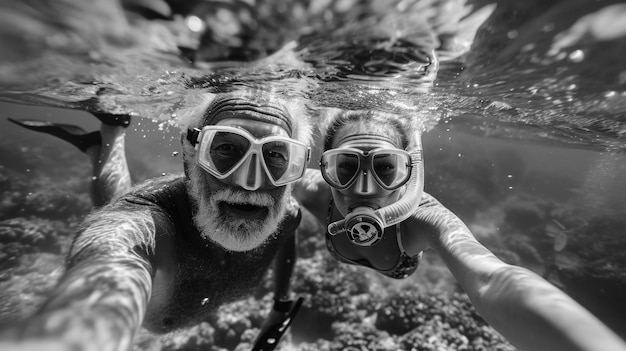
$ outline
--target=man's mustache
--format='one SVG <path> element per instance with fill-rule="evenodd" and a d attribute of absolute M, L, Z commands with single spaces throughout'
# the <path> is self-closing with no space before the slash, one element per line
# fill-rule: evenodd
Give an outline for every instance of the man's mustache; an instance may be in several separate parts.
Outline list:
<path fill-rule="evenodd" d="M 257 191 L 253 192 L 249 192 L 227 188 L 228 189 L 221 189 L 213 193 L 210 200 L 217 202 L 222 201 L 233 204 L 244 204 L 257 206 L 262 207 L 272 207 L 274 204 L 274 199 L 268 193 Z"/>

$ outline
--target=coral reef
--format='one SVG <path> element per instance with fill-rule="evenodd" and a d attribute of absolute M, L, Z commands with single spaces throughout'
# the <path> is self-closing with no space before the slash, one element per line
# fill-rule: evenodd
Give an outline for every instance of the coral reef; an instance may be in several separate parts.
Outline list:
<path fill-rule="evenodd" d="M 53 287 L 62 272 L 64 259 L 79 221 L 91 207 L 90 201 L 86 192 L 75 192 L 75 187 L 56 184 L 46 176 L 34 171 L 24 174 L 12 169 L 0 166 L 0 195 L 4 197 L 0 204 L 0 290 L 4 292 L 0 304 L 0 323 L 10 323 L 24 318 L 33 313 Z M 80 183 L 71 177 L 66 177 L 67 185 Z"/>
<path fill-rule="evenodd" d="M 10 267 L 18 265 L 20 257 L 28 253 L 43 252 L 60 253 L 64 242 L 58 238 L 58 232 L 54 225 L 54 223 L 48 220 L 37 218 L 25 219 L 27 218 L 15 218 L 0 222 L 0 245 L 2 245 L 2 253 L 0 253 L 0 269 L 6 269 Z"/>
<path fill-rule="evenodd" d="M 441 201 L 459 213 L 479 239 L 505 261 L 532 269 L 562 288 L 616 330 L 626 330 L 623 316 L 626 312 L 619 303 L 626 292 L 626 242 L 621 234 L 626 222 L 620 215 L 603 211 L 583 212 L 574 193 L 559 191 L 537 193 L 534 187 L 540 179 L 550 179 L 540 187 L 548 190 L 556 184 L 573 184 L 567 177 L 562 180 L 530 174 L 516 155 L 501 153 L 493 158 L 503 162 L 503 168 L 483 166 L 491 162 L 484 152 L 467 152 L 462 162 L 452 153 L 429 165 L 427 190 L 437 194 Z M 426 253 L 417 272 L 406 280 L 392 280 L 368 269 L 341 263 L 332 258 L 326 250 L 323 233 L 325 227 L 304 210 L 302 225 L 299 231 L 299 257 L 292 285 L 294 294 L 306 299 L 289 332 L 278 345 L 277 351 L 296 350 L 516 350 L 477 314 L 465 294 L 459 291 L 449 272 L 436 256 Z M 0 324 L 15 322 L 29 315 L 39 306 L 62 272 L 64 259 L 77 225 L 90 208 L 86 173 L 82 170 L 72 173 L 61 182 L 49 177 L 54 174 L 80 169 L 83 160 L 72 160 L 69 156 L 45 173 L 37 169 L 38 163 L 17 157 L 0 168 L 0 287 L 3 294 L 0 304 Z M 235 351 L 250 350 L 272 303 L 272 270 L 254 296 L 222 307 L 213 315 L 197 325 L 162 336 L 155 336 L 144 330 L 137 336 L 134 351 L 182 350 Z M 517 175 L 513 184 L 507 176 L 508 172 Z M 54 162 L 46 160 L 45 167 L 52 167 Z"/>
<path fill-rule="evenodd" d="M 490 327 L 475 311 L 465 294 L 461 293 L 423 292 L 415 281 L 404 284 L 397 291 L 390 278 L 378 276 L 374 278 L 367 269 L 338 263 L 327 252 L 320 252 L 298 262 L 294 290 L 296 295 L 304 297 L 306 301 L 293 323 L 290 333 L 277 346 L 277 351 L 296 350 L 306 351 L 323 350 L 379 350 L 383 351 L 410 350 L 489 350 L 512 351 L 517 350 Z M 144 332 L 138 337 L 135 347 L 136 351 L 169 350 L 209 350 L 213 351 L 234 350 L 239 351 L 250 350 L 265 316 L 271 305 L 271 293 L 262 288 L 262 299 L 253 298 L 222 306 L 214 316 L 191 328 L 178 331 L 160 338 Z"/>

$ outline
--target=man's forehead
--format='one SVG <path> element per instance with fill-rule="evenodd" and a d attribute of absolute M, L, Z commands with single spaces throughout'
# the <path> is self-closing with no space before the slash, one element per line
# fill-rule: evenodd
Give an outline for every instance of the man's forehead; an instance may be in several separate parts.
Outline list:
<path fill-rule="evenodd" d="M 203 125 L 215 124 L 221 120 L 228 119 L 235 119 L 254 120 L 277 125 L 284 129 L 288 132 L 289 136 L 293 136 L 293 118 L 283 101 L 266 96 L 256 96 L 248 94 L 243 96 L 228 95 L 216 97 L 214 101 L 209 106 L 206 113 Z"/>
<path fill-rule="evenodd" d="M 273 123 L 269 123 L 261 121 L 256 120 L 252 120 L 248 118 L 236 118 L 232 119 L 222 119 L 215 124 L 218 125 L 222 125 L 226 126 L 237 127 L 245 130 L 257 138 L 262 138 L 272 136 L 288 136 L 287 131 L 280 126 Z"/>

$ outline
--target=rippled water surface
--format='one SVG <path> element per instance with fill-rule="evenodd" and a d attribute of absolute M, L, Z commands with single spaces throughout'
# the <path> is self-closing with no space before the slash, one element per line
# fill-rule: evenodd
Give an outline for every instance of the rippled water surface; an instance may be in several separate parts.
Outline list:
<path fill-rule="evenodd" d="M 47 245 L 46 249 L 22 248 L 12 244 L 16 237 L 10 228 L 22 228 L 20 232 L 71 232 L 90 205 L 86 191 L 89 174 L 87 159 L 80 152 L 54 138 L 20 129 L 4 120 L 7 116 L 77 124 L 89 130 L 98 129 L 98 122 L 83 111 L 133 114 L 127 141 L 131 170 L 136 181 L 181 170 L 176 124 L 185 118 L 203 96 L 245 85 L 269 84 L 286 94 L 305 99 L 316 112 L 331 108 L 371 109 L 412 115 L 423 124 L 427 190 L 460 215 L 480 240 L 504 260 L 530 268 L 566 291 L 626 338 L 626 309 L 622 301 L 626 293 L 626 177 L 626 2 L 618 1 L 408 1 L 189 1 L 152 2 L 132 1 L 96 1 L 92 4 L 37 7 L 34 1 L 14 1 L 0 3 L 0 37 L 4 48 L 0 54 L 0 134 L 0 189 L 4 194 L 0 209 L 2 283 L 13 295 L 0 306 L 4 322 L 31 312 L 48 287 L 40 281 L 49 273 L 38 268 L 52 262 L 58 266 L 68 238 L 60 238 L 60 243 L 31 238 L 32 245 Z M 434 289 L 450 278 L 436 267 L 435 258 L 414 281 Z M 42 287 L 20 292 L 25 284 Z"/>

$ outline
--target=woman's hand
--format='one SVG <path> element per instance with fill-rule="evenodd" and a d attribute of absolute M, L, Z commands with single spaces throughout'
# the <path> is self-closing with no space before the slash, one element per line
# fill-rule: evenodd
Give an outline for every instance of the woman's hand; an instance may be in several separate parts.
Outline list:
<path fill-rule="evenodd" d="M 461 229 L 469 233 L 469 231 L 461 219 L 457 217 L 454 213 L 441 204 L 438 200 L 428 193 L 424 192 L 420 202 L 420 205 L 413 215 L 402 223 L 402 233 L 410 233 L 412 239 L 403 243 L 408 252 L 419 252 L 429 248 L 436 248 L 440 242 L 444 241 L 445 237 L 454 230 Z"/>

